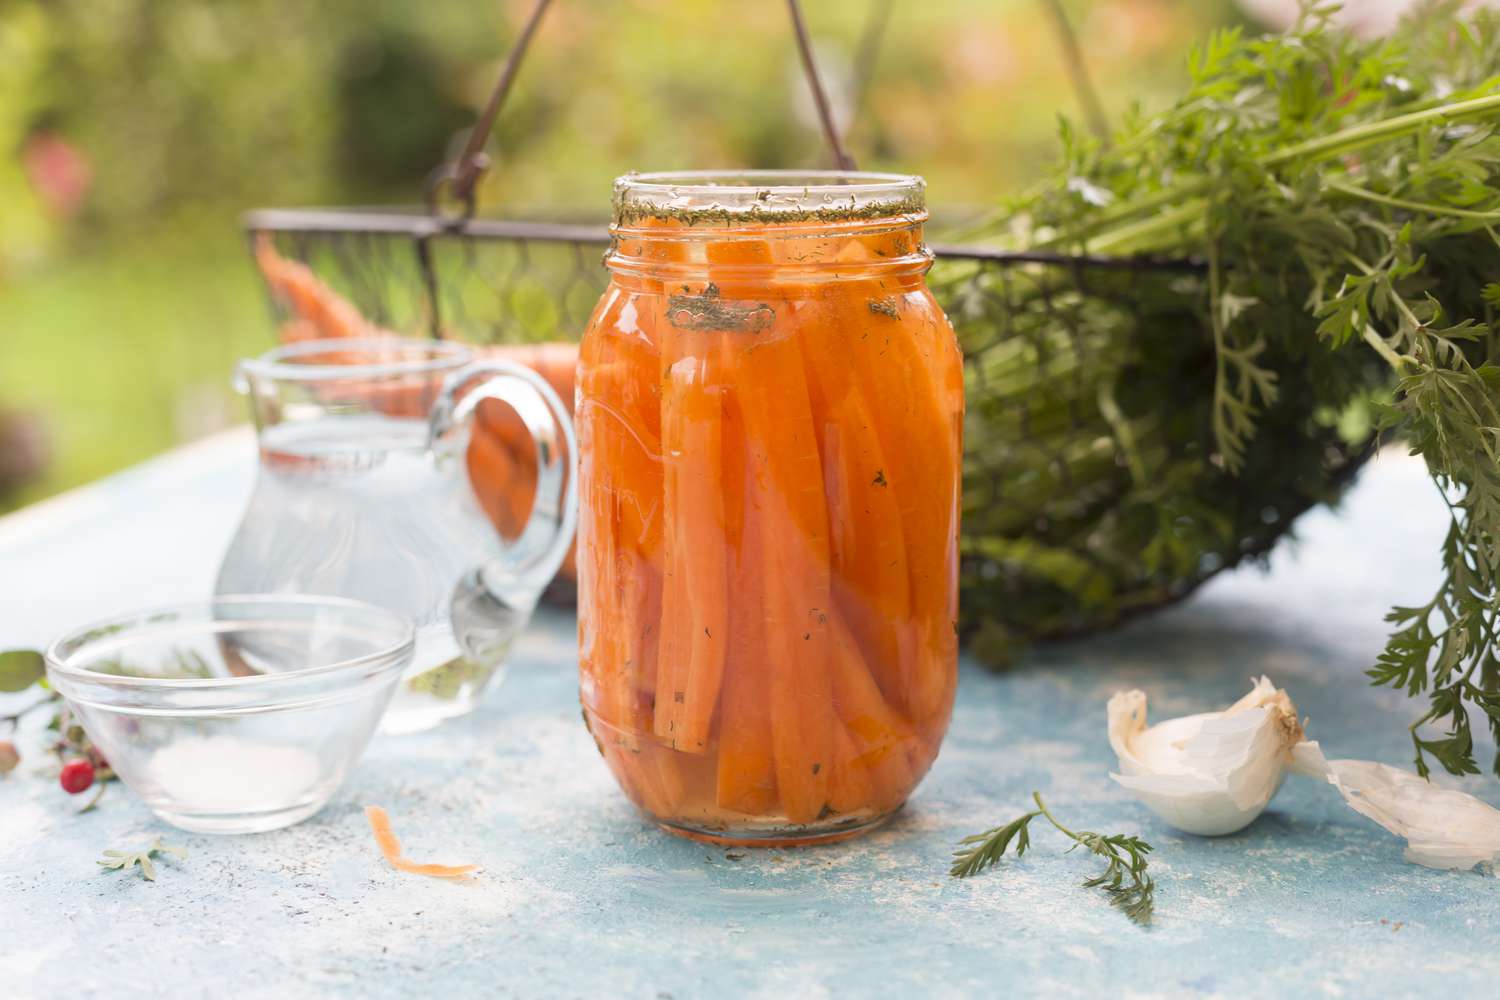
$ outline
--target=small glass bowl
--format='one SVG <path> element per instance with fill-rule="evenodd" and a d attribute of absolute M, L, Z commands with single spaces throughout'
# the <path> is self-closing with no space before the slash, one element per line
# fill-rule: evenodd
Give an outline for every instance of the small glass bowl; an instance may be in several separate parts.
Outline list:
<path fill-rule="evenodd" d="M 235 834 L 266 831 L 291 825 L 313 815 L 328 801 L 366 746 L 414 652 L 414 625 L 405 615 L 342 598 L 303 596 L 224 596 L 208 601 L 142 611 L 79 628 L 58 640 L 47 652 L 48 678 L 118 776 L 164 821 L 194 832 Z"/>

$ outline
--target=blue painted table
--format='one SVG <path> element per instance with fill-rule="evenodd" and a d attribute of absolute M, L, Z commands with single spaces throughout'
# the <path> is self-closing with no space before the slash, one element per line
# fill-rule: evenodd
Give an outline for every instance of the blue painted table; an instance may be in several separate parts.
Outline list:
<path fill-rule="evenodd" d="M 1435 579 L 1442 510 L 1418 463 L 1385 453 L 1336 515 L 1320 510 L 1300 522 L 1301 541 L 1278 549 L 1268 576 L 1247 570 L 1219 578 L 1189 603 L 1107 637 L 1034 651 L 1017 671 L 996 677 L 965 663 L 952 730 L 936 766 L 897 822 L 852 844 L 805 850 L 733 853 L 667 837 L 642 823 L 615 788 L 578 718 L 572 618 L 549 612 L 518 649 L 510 677 L 480 713 L 428 735 L 378 738 L 345 789 L 318 817 L 290 830 L 239 839 L 193 836 L 166 829 L 118 787 L 88 816 L 32 763 L 0 783 L 0 995 L 15 997 L 356 995 L 631 996 L 1033 995 L 1246 996 L 1410 994 L 1440 986 L 1447 995 L 1494 995 L 1500 978 L 1500 881 L 1477 873 L 1438 873 L 1403 863 L 1400 843 L 1346 808 L 1328 788 L 1293 778 L 1261 821 L 1237 836 L 1209 841 L 1171 833 L 1111 783 L 1102 706 L 1115 688 L 1143 686 L 1158 717 L 1223 706 L 1263 671 L 1288 688 L 1331 754 L 1406 763 L 1402 727 L 1414 711 L 1401 695 L 1369 689 L 1359 675 L 1382 644 L 1381 614 L 1390 600 L 1424 598 Z M 65 626 L 122 608 L 203 594 L 251 484 L 253 444 L 243 431 L 212 440 L 0 521 L 0 647 L 41 644 Z M 1021 812 L 1036 788 L 1067 818 L 1090 829 L 1139 831 L 1156 845 L 1157 925 L 1142 932 L 1076 882 L 1094 867 L 1041 828 L 1028 858 L 967 882 L 946 877 L 947 853 L 961 836 Z M 484 875 L 466 886 L 399 875 L 379 862 L 359 808 L 368 801 L 388 806 L 413 856 L 482 862 Z M 159 834 L 191 851 L 185 863 L 164 863 L 157 883 L 97 870 L 101 848 L 142 844 Z M 1494 803 L 1500 783 L 1485 777 L 1466 786 Z"/>

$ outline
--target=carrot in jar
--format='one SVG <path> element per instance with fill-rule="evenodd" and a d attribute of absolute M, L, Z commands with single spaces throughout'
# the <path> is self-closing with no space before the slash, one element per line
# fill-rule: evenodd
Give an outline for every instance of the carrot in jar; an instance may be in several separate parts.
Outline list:
<path fill-rule="evenodd" d="M 707 274 L 716 294 L 728 299 L 760 298 L 765 296 L 767 289 L 767 267 L 773 263 L 771 247 L 766 240 L 747 237 L 720 240 L 706 244 L 704 251 L 708 263 Z"/>
<path fill-rule="evenodd" d="M 826 805 L 835 725 L 828 668 L 831 598 L 827 512 L 822 489 L 823 480 L 804 370 L 795 330 L 783 322 L 764 334 L 743 338 L 735 363 L 735 391 L 743 413 L 749 451 L 752 505 L 763 514 L 760 542 L 765 605 L 764 654 L 768 680 L 772 743 L 781 808 L 792 823 L 814 821 Z"/>
<path fill-rule="evenodd" d="M 838 716 L 858 751 L 858 762 L 869 771 L 872 781 L 872 803 L 880 808 L 889 809 L 900 804 L 914 784 L 909 758 L 916 745 L 916 734 L 911 723 L 887 704 L 863 660 L 858 644 L 841 619 L 832 620 L 832 657 L 830 661 L 833 696 Z"/>
<path fill-rule="evenodd" d="M 764 566 L 760 538 L 762 514 L 750 501 L 746 476 L 749 454 L 738 400 L 732 391 L 725 397 L 723 443 L 726 508 L 726 531 L 730 553 L 730 589 L 729 638 L 719 716 L 716 803 L 722 808 L 756 816 L 775 809 L 777 794 L 764 642 L 765 619 L 762 599 Z M 724 345 L 726 356 L 735 349 L 731 341 Z"/>
<path fill-rule="evenodd" d="M 720 706 L 716 801 L 721 807 L 756 816 L 773 811 L 777 800 L 776 768 L 773 748 L 768 676 L 764 668 L 760 620 L 761 602 L 758 595 L 737 599 L 731 613 L 731 661 L 726 670 Z"/>
<path fill-rule="evenodd" d="M 668 578 L 663 610 L 663 637 L 671 644 L 671 664 L 663 657 L 658 677 L 671 678 L 667 691 L 658 690 L 655 732 L 677 750 L 705 753 L 722 680 L 727 642 L 728 599 L 722 449 L 723 421 L 717 338 L 701 334 L 684 334 L 671 338 L 682 350 L 667 368 L 662 393 L 663 461 L 666 465 L 663 506 L 665 523 L 672 528 L 667 542 Z"/>
<path fill-rule="evenodd" d="M 719 719 L 717 805 L 746 814 L 762 814 L 774 810 L 777 796 L 764 646 L 763 562 L 759 538 L 760 513 L 748 501 L 746 477 L 749 457 L 740 403 L 731 388 L 724 396 L 722 444 L 725 503 L 725 538 L 730 560 L 730 632 Z M 765 286 L 764 266 L 773 263 L 769 242 L 748 237 L 712 242 L 703 247 L 714 294 L 730 299 L 761 295 Z M 731 372 L 746 332 L 727 329 L 719 334 L 720 363 L 724 372 Z M 743 274 L 737 269 L 744 266 L 752 269 Z"/>
<path fill-rule="evenodd" d="M 657 621 L 654 609 L 660 607 L 661 519 L 661 479 L 660 446 L 651 429 L 658 424 L 653 376 L 640 377 L 641 368 L 654 372 L 656 363 L 648 340 L 630 334 L 598 338 L 591 345 L 592 356 L 586 357 L 576 424 L 585 461 L 580 464 L 580 536 L 589 549 L 581 554 L 598 585 L 580 589 L 600 596 L 598 611 L 579 620 L 594 623 L 598 636 L 580 636 L 605 652 L 596 662 L 584 647 L 583 671 L 594 680 L 599 699 L 592 707 L 607 714 L 606 722 L 624 732 L 636 733 L 650 730 L 642 721 L 642 689 L 653 685 L 655 665 L 646 663 L 642 651 Z M 624 295 L 614 302 L 615 312 L 626 314 L 633 310 L 632 296 Z"/>
<path fill-rule="evenodd" d="M 834 743 L 829 781 L 828 805 L 835 813 L 850 814 L 871 810 L 875 795 L 870 768 L 863 761 L 850 733 L 842 727 L 836 727 L 833 733 Z"/>
<path fill-rule="evenodd" d="M 617 609 L 607 621 L 619 643 L 614 699 L 622 715 L 617 724 L 634 735 L 652 732 L 653 702 L 660 692 L 659 665 L 665 640 L 661 633 L 667 580 L 663 506 L 664 476 L 661 441 L 659 359 L 654 307 L 640 305 L 646 296 L 626 294 L 595 365 L 584 364 L 580 398 L 606 432 L 610 448 L 597 448 L 590 464 L 603 466 L 608 495 L 590 499 L 610 505 L 615 517 L 609 528 L 615 540 L 613 579 L 618 595 Z M 635 738 L 629 755 L 621 759 L 648 811 L 659 816 L 672 816 L 686 797 L 686 786 L 671 753 Z"/>
<path fill-rule="evenodd" d="M 911 616 L 908 567 L 901 512 L 886 475 L 887 463 L 870 402 L 850 375 L 849 361 L 838 353 L 851 341 L 850 331 L 836 326 L 851 310 L 831 308 L 828 298 L 843 298 L 849 293 L 829 288 L 822 300 L 801 304 L 796 311 L 798 318 L 808 317 L 801 330 L 810 391 L 819 432 L 829 513 L 834 600 L 856 633 L 883 694 L 893 706 L 904 706 L 912 666 L 903 650 L 899 631 Z"/>
<path fill-rule="evenodd" d="M 957 605 L 950 598 L 957 520 L 958 455 L 955 425 L 945 405 L 945 394 L 933 383 L 917 339 L 928 327 L 906 320 L 901 296 L 882 296 L 885 286 L 877 282 L 860 282 L 867 297 L 838 300 L 835 305 L 845 322 L 837 325 L 843 333 L 852 376 L 871 403 L 871 411 L 887 464 L 884 479 L 898 502 L 906 545 L 910 593 L 917 634 L 908 641 L 917 643 L 908 658 L 928 647 L 950 648 L 944 630 L 951 634 Z M 919 666 L 907 675 L 906 701 L 916 719 L 938 712 L 952 666 L 941 666 L 937 673 Z M 929 664 L 939 659 L 929 652 Z"/>

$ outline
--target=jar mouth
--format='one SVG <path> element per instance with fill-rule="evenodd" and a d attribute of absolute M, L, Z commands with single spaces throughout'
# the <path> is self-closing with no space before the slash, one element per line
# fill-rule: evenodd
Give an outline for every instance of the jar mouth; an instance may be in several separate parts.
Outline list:
<path fill-rule="evenodd" d="M 241 360 L 237 373 L 259 379 L 290 382 L 340 380 L 361 380 L 447 373 L 465 366 L 473 359 L 470 348 L 458 342 L 387 336 L 320 339 L 300 341 L 280 346 L 254 358 Z"/>
<path fill-rule="evenodd" d="M 619 177 L 614 184 L 613 219 L 616 230 L 647 221 L 681 226 L 730 228 L 747 225 L 804 223 L 815 224 L 844 223 L 896 218 L 911 222 L 926 219 L 925 183 L 920 176 L 891 173 L 844 171 L 743 170 L 634 173 Z"/>

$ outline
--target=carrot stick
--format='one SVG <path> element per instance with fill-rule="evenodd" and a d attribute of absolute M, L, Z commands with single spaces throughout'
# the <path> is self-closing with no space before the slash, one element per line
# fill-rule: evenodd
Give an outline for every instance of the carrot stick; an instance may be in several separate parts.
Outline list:
<path fill-rule="evenodd" d="M 684 390 L 684 405 L 678 408 L 684 421 L 679 486 L 685 509 L 679 523 L 684 551 L 690 555 L 688 584 L 692 615 L 691 652 L 683 702 L 674 702 L 674 731 L 677 748 L 700 752 L 707 749 L 711 722 L 718 700 L 728 640 L 728 601 L 722 465 L 722 386 L 713 384 L 717 366 L 705 363 L 706 358 L 684 373 L 682 361 L 674 366 L 673 386 Z"/>
<path fill-rule="evenodd" d="M 658 693 L 654 732 L 677 750 L 705 753 L 722 678 L 727 640 L 727 579 L 721 446 L 722 436 L 722 386 L 717 383 L 717 342 L 696 334 L 673 337 L 676 344 L 694 344 L 671 362 L 665 375 L 662 399 L 663 458 L 666 465 L 664 485 L 664 518 L 669 530 L 667 594 L 663 609 L 664 640 L 671 644 L 659 670 L 671 685 Z"/>
<path fill-rule="evenodd" d="M 855 813 L 871 808 L 875 795 L 870 768 L 860 758 L 860 754 L 849 732 L 841 726 L 834 729 L 834 757 L 829 778 L 828 805 L 834 812 L 845 814 Z"/>
<path fill-rule="evenodd" d="M 745 464 L 749 457 L 745 439 L 744 424 L 737 397 L 731 392 L 725 400 L 723 447 L 726 500 L 726 533 L 730 542 L 730 592 L 733 596 L 729 621 L 729 641 L 719 719 L 717 802 L 720 807 L 751 815 L 769 814 L 776 804 L 776 779 L 765 658 L 764 569 L 761 551 L 761 512 L 748 502 Z M 726 355 L 735 349 L 725 344 Z"/>
<path fill-rule="evenodd" d="M 957 647 L 951 637 L 956 612 L 954 562 L 956 548 L 960 410 L 955 411 L 950 394 L 934 382 L 926 354 L 942 349 L 936 329 L 923 323 L 921 315 L 907 315 L 926 303 L 913 302 L 911 295 L 882 295 L 886 288 L 881 282 L 859 282 L 859 294 L 837 301 L 851 376 L 871 404 L 870 410 L 886 463 L 885 478 L 897 501 L 903 526 L 912 608 L 917 630 L 915 652 L 928 651 L 930 667 L 917 666 L 906 675 L 906 702 L 916 720 L 943 713 L 943 698 L 951 696 L 951 668 L 940 661 Z"/>
<path fill-rule="evenodd" d="M 735 386 L 744 419 L 749 448 L 752 503 L 763 515 L 764 530 L 760 535 L 765 604 L 764 660 L 768 667 L 770 715 L 776 776 L 783 813 L 794 823 L 812 822 L 826 805 L 835 725 L 828 669 L 830 597 L 828 518 L 822 490 L 823 480 L 801 354 L 793 327 L 784 321 L 737 352 Z"/>
<path fill-rule="evenodd" d="M 674 735 L 674 706 L 687 695 L 683 689 L 691 651 L 691 602 L 684 540 L 679 523 L 682 515 L 679 486 L 683 464 L 673 458 L 673 452 L 681 447 L 681 420 L 674 411 L 680 395 L 666 390 L 668 361 L 664 357 L 661 401 L 662 453 L 661 509 L 663 524 L 663 595 L 658 630 L 658 646 L 654 684 L 654 704 L 651 728 L 656 737 L 671 745 Z"/>
<path fill-rule="evenodd" d="M 835 310 L 826 300 L 800 304 L 796 314 L 809 317 L 801 335 L 824 465 L 825 490 L 829 501 L 834 600 L 859 638 L 869 664 L 889 702 L 904 706 L 911 663 L 904 658 L 898 631 L 911 617 L 907 556 L 901 512 L 887 477 L 885 451 L 877 434 L 873 406 L 850 375 L 848 362 L 839 352 L 848 344 L 849 332 L 836 326 L 849 310 Z"/>
<path fill-rule="evenodd" d="M 769 814 L 775 807 L 777 792 L 767 678 L 760 666 L 760 651 L 746 648 L 743 654 L 756 656 L 754 662 L 736 658 L 726 672 L 722 695 L 717 771 L 717 802 L 721 807 L 752 815 Z M 739 643 L 744 632 L 751 631 L 756 648 L 761 644 L 758 609 L 761 603 L 758 596 L 737 600 L 730 626 L 737 633 L 732 642 Z M 756 621 L 743 621 L 751 615 Z"/>
<path fill-rule="evenodd" d="M 576 422 L 583 460 L 580 464 L 580 552 L 586 579 L 580 588 L 581 614 L 581 661 L 585 702 L 605 716 L 607 724 L 636 750 L 635 735 L 650 730 L 649 709 L 642 714 L 643 698 L 654 684 L 655 664 L 644 657 L 646 638 L 656 629 L 660 604 L 661 492 L 660 446 L 651 429 L 659 424 L 654 393 L 656 362 L 647 343 L 634 336 L 617 333 L 618 318 L 640 297 L 614 293 L 601 315 L 597 335 L 586 343 Z"/>
<path fill-rule="evenodd" d="M 830 663 L 834 699 L 838 715 L 852 739 L 859 755 L 857 759 L 870 773 L 872 781 L 872 803 L 882 809 L 892 809 L 901 804 L 917 782 L 907 762 L 909 753 L 917 749 L 916 734 L 911 724 L 885 702 L 870 672 L 864 664 L 858 645 L 842 620 L 832 621 L 833 653 Z"/>
<path fill-rule="evenodd" d="M 707 243 L 704 253 L 709 264 L 707 271 L 709 279 L 718 295 L 728 299 L 761 298 L 765 295 L 769 273 L 767 266 L 773 262 L 770 244 L 765 240 L 744 238 Z"/>

